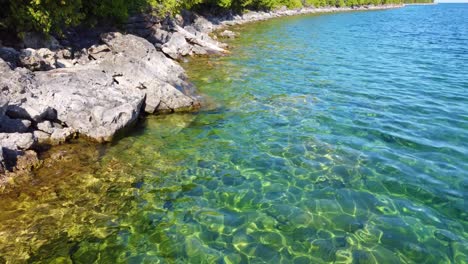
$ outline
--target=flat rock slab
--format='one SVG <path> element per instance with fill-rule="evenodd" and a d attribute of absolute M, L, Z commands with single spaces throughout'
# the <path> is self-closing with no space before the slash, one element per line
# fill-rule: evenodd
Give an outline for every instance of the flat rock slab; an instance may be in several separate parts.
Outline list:
<path fill-rule="evenodd" d="M 92 49 L 94 51 L 98 50 L 99 55 L 89 63 L 68 68 L 62 68 L 45 71 L 32 72 L 22 68 L 11 69 L 4 61 L 0 62 L 2 73 L 0 80 L 3 95 L 10 102 L 7 108 L 6 113 L 9 123 L 8 132 L 24 132 L 31 124 L 21 120 L 30 120 L 36 128 L 40 122 L 49 121 L 60 123 L 69 129 L 66 134 L 74 131 L 98 141 L 110 141 L 118 131 L 134 122 L 142 109 L 149 113 L 161 111 L 176 111 L 180 109 L 189 109 L 197 106 L 197 100 L 187 92 L 191 86 L 186 80 L 185 72 L 180 66 L 160 52 L 147 40 L 133 35 L 123 35 L 119 33 L 109 33 L 102 36 L 103 45 Z M 18 131 L 14 131 L 13 124 L 17 124 Z M 39 130 L 52 134 L 50 131 Z"/>

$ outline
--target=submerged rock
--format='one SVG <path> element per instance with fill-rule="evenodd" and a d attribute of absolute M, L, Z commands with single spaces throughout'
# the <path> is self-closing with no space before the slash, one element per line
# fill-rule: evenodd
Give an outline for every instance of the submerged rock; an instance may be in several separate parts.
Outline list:
<path fill-rule="evenodd" d="M 218 35 L 225 38 L 235 38 L 237 36 L 235 32 L 229 30 L 225 30 Z"/>
<path fill-rule="evenodd" d="M 11 170 L 16 167 L 18 158 L 25 154 L 25 152 L 33 146 L 35 142 L 35 139 L 32 133 L 0 133 L 0 145 L 2 149 L 2 167 L 6 169 Z"/>
<path fill-rule="evenodd" d="M 15 169 L 18 171 L 29 171 L 34 168 L 38 166 L 41 163 L 36 152 L 31 150 L 27 150 L 20 156 L 18 156 Z"/>

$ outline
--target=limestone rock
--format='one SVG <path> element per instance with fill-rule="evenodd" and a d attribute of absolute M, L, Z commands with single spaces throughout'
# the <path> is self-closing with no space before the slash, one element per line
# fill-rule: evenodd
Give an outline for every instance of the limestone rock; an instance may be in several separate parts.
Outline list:
<path fill-rule="evenodd" d="M 182 110 L 185 108 L 193 107 L 194 99 L 185 95 L 181 92 L 169 84 L 160 81 L 156 79 L 148 85 L 149 88 L 146 92 L 146 97 L 145 112 L 152 114 L 158 111 L 169 112 L 176 111 L 177 109 Z"/>
<path fill-rule="evenodd" d="M 26 132 L 30 129 L 31 125 L 31 121 L 27 120 L 15 119 L 10 118 L 7 116 L 0 116 L 0 133 L 13 133 L 17 132 L 22 133 Z"/>
<path fill-rule="evenodd" d="M 152 29 L 152 33 L 148 36 L 145 38 L 152 43 L 152 44 L 157 45 L 157 44 L 162 45 L 166 43 L 170 40 L 172 33 L 169 32 L 164 30 L 159 27 L 153 27 Z"/>
<path fill-rule="evenodd" d="M 34 137 L 39 145 L 40 144 L 50 143 L 50 139 L 51 135 L 45 132 L 38 130 L 37 130 L 33 132 Z"/>
<path fill-rule="evenodd" d="M 4 173 L 5 173 L 6 169 L 6 166 L 4 160 L 3 153 L 3 149 L 0 145 L 0 175 Z"/>
<path fill-rule="evenodd" d="M 229 30 L 225 30 L 218 35 L 225 38 L 235 38 L 237 36 L 235 32 Z"/>
<path fill-rule="evenodd" d="M 25 150 L 29 149 L 33 145 L 35 141 L 32 133 L 0 133 L 0 146 L 12 150 Z"/>
<path fill-rule="evenodd" d="M 146 113 L 169 112 L 197 108 L 199 103 L 193 95 L 192 85 L 187 82 L 183 68 L 154 47 L 148 40 L 132 35 L 123 35 L 119 33 L 102 34 L 102 45 L 96 45 L 83 51 L 82 58 L 71 62 L 73 55 L 68 50 L 24 49 L 19 62 L 30 69 L 20 67 L 14 68 L 1 58 L 0 62 L 0 145 L 2 149 L 1 168 L 11 169 L 15 167 L 28 168 L 27 162 L 23 164 L 17 156 L 26 155 L 23 159 L 34 165 L 34 153 L 27 151 L 40 146 L 36 144 L 60 144 L 75 136 L 77 133 L 101 142 L 110 140 L 119 131 L 135 122 L 144 104 Z M 190 48 L 184 35 L 176 35 L 180 40 L 185 41 L 187 50 L 184 55 L 189 52 Z M 63 59 L 72 66 L 64 68 L 59 64 L 59 59 Z"/>
<path fill-rule="evenodd" d="M 52 134 L 54 131 L 54 129 L 51 122 L 47 120 L 44 121 L 37 124 L 37 128 L 41 131 L 48 133 L 48 134 Z"/>
<path fill-rule="evenodd" d="M 2 118 L 6 113 L 8 105 L 8 100 L 6 98 L 2 97 L 0 97 L 0 118 Z"/>
<path fill-rule="evenodd" d="M 50 137 L 50 142 L 55 145 L 64 143 L 75 135 L 75 130 L 71 128 L 64 128 L 62 129 L 58 128 L 54 128 L 52 133 Z"/>
<path fill-rule="evenodd" d="M 19 63 L 19 60 L 20 52 L 19 52 L 13 48 L 7 47 L 0 47 L 0 58 L 9 63 L 12 68 L 16 68 Z"/>
<path fill-rule="evenodd" d="M 61 48 L 61 46 L 59 42 L 52 36 L 46 36 L 42 34 L 34 32 L 28 32 L 24 34 L 23 42 L 26 48 L 38 49 L 45 48 L 53 50 Z"/>
<path fill-rule="evenodd" d="M 7 113 L 12 105 L 20 104 L 28 97 L 33 96 L 36 89 L 36 84 L 34 80 L 34 76 L 29 70 L 22 68 L 15 68 L 13 71 L 10 67 L 6 62 L 0 59 L 0 96 L 8 100 L 9 104 L 7 111 Z"/>
<path fill-rule="evenodd" d="M 107 45 L 92 45 L 87 51 L 88 56 L 93 60 L 98 60 L 103 59 L 108 56 L 111 55 L 110 52 L 111 51 Z"/>
<path fill-rule="evenodd" d="M 197 30 L 198 31 L 205 33 L 209 33 L 213 31 L 215 28 L 215 26 L 210 21 L 205 18 L 201 16 L 197 16 L 199 17 L 195 18 L 193 25 Z"/>
<path fill-rule="evenodd" d="M 34 71 L 49 70 L 55 68 L 56 59 L 54 58 L 54 54 L 49 50 L 46 49 L 36 50 L 28 48 L 21 50 L 20 57 L 20 65 L 30 70 Z"/>
<path fill-rule="evenodd" d="M 190 46 L 183 35 L 177 32 L 176 32 L 174 33 L 173 33 L 169 41 L 163 45 L 162 46 L 162 51 L 167 55 L 174 59 L 180 59 L 181 56 L 186 56 L 190 54 L 191 52 L 191 48 Z"/>
<path fill-rule="evenodd" d="M 103 73 L 101 69 L 95 65 L 90 65 L 86 66 L 78 66 L 71 68 L 66 68 L 45 72 L 38 72 L 36 78 L 38 85 L 38 89 L 42 90 L 42 100 L 44 104 L 55 110 L 57 114 L 57 119 L 84 135 L 99 141 L 105 141 L 110 140 L 117 131 L 135 121 L 137 117 L 144 98 L 142 94 L 137 92 L 133 93 L 122 87 L 115 84 L 112 75 Z"/>
<path fill-rule="evenodd" d="M 7 115 L 13 118 L 18 119 L 26 119 L 31 120 L 35 122 L 41 122 L 44 120 L 54 120 L 56 117 L 56 110 L 50 107 L 47 102 L 37 98 L 31 97 L 24 97 L 21 104 L 13 105 L 9 105 L 8 108 Z"/>
<path fill-rule="evenodd" d="M 2 96 L 10 101 L 6 111 L 7 120 L 14 122 L 19 129 L 21 127 L 19 122 L 23 122 L 24 128 L 16 131 L 9 128 L 8 132 L 27 132 L 33 122 L 38 129 L 50 135 L 51 141 L 63 142 L 76 132 L 99 141 L 109 141 L 118 131 L 136 121 L 144 101 L 148 99 L 147 111 L 152 113 L 156 111 L 173 111 L 178 108 L 188 109 L 197 105 L 197 101 L 189 94 L 190 86 L 185 80 L 184 70 L 177 64 L 156 50 L 154 46 L 145 39 L 131 35 L 123 35 L 119 33 L 102 35 L 102 40 L 106 44 L 92 47 L 87 51 L 89 56 L 93 56 L 93 60 L 82 65 L 45 71 L 38 71 L 34 73 L 23 68 L 12 69 L 4 61 L 0 59 L 0 69 L 3 73 L 0 77 L 0 84 Z M 66 127 L 61 130 L 57 130 L 49 121 L 58 121 Z M 47 137 L 38 132 L 42 142 Z M 20 121 L 29 119 L 29 126 L 25 125 L 28 121 Z"/>
<path fill-rule="evenodd" d="M 105 71 L 111 73 L 114 78 L 119 84 L 140 91 L 146 98 L 147 104 L 153 107 L 146 107 L 147 112 L 153 113 L 156 105 L 156 111 L 159 110 L 158 106 L 162 107 L 166 105 L 163 110 L 171 109 L 171 111 L 181 108 L 189 109 L 198 105 L 197 100 L 193 98 L 190 89 L 191 85 L 185 81 L 186 77 L 182 67 L 166 57 L 162 53 L 157 51 L 154 46 L 146 40 L 132 35 L 117 35 L 104 37 L 106 43 L 115 55 L 103 61 L 99 66 Z M 130 63 L 131 67 L 127 67 Z"/>

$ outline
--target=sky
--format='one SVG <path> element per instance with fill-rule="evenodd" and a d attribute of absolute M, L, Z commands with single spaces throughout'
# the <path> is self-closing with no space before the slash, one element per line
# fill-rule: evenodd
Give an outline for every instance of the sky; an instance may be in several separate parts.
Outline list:
<path fill-rule="evenodd" d="M 442 3 L 468 3 L 468 0 L 435 0 L 435 2 Z"/>

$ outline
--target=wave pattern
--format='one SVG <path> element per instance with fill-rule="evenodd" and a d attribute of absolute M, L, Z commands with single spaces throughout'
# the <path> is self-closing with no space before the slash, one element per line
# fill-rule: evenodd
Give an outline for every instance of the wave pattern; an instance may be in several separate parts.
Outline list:
<path fill-rule="evenodd" d="M 280 19 L 243 26 L 241 37 L 231 43 L 234 52 L 229 57 L 198 59 L 187 66 L 192 79 L 208 98 L 209 106 L 200 113 L 156 117 L 149 120 L 134 134 L 103 150 L 98 147 L 62 147 L 51 153 L 63 160 L 59 165 L 50 164 L 35 174 L 33 183 L 27 181 L 0 195 L 2 214 L 0 218 L 0 260 L 22 260 L 34 263 L 227 263 L 465 263 L 468 258 L 468 58 L 468 5 L 436 5 L 432 6 L 414 6 L 393 10 L 308 16 Z"/>

